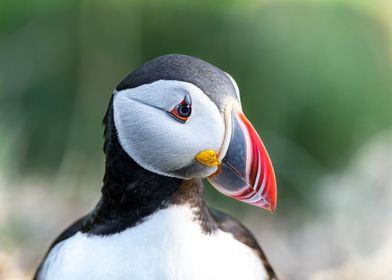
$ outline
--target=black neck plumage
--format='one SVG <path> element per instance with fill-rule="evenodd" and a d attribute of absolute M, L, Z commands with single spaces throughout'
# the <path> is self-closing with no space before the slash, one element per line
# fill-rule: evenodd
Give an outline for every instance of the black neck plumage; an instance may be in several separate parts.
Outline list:
<path fill-rule="evenodd" d="M 200 179 L 186 180 L 164 176 L 148 171 L 136 163 L 123 149 L 119 143 L 113 120 L 113 108 L 111 99 L 109 108 L 104 120 L 105 130 L 104 134 L 105 138 L 104 151 L 106 155 L 105 173 L 101 199 L 95 209 L 85 221 L 83 227 L 83 231 L 93 234 L 102 235 L 117 233 L 141 223 L 147 217 L 155 212 L 173 205 L 188 203 L 195 211 L 196 216 L 205 231 L 215 230 L 214 224 L 204 203 L 203 196 L 203 186 Z"/>

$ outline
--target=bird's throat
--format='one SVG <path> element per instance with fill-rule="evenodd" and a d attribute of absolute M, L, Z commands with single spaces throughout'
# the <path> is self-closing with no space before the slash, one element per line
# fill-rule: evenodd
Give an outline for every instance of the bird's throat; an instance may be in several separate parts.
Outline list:
<path fill-rule="evenodd" d="M 102 235 L 117 233 L 141 223 L 149 216 L 160 210 L 167 208 L 173 205 L 189 204 L 194 209 L 196 214 L 203 224 L 208 224 L 209 214 L 203 199 L 203 185 L 200 179 L 185 180 L 177 178 L 169 177 L 154 173 L 147 170 L 135 162 L 123 149 L 119 143 L 116 130 L 113 121 L 113 110 L 111 104 L 111 100 L 108 111 L 104 119 L 105 131 L 105 138 L 104 151 L 106 155 L 105 172 L 102 190 L 102 197 L 94 210 L 85 221 L 83 227 L 83 231 L 93 234 Z M 210 225 L 203 230 L 209 231 Z"/>

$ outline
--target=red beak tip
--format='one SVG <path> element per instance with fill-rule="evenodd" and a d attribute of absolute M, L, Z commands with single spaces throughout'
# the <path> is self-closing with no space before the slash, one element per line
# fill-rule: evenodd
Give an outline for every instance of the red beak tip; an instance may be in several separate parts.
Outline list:
<path fill-rule="evenodd" d="M 270 212 L 272 214 L 274 214 L 276 210 L 276 204 L 269 204 L 263 207 L 263 208 Z"/>

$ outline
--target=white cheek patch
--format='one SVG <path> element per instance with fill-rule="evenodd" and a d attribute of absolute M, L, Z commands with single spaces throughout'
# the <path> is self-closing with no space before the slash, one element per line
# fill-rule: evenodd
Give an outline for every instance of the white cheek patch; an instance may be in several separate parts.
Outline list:
<path fill-rule="evenodd" d="M 219 151 L 223 143 L 225 127 L 224 120 L 215 104 L 196 86 L 187 82 L 159 80 L 153 83 L 115 93 L 113 101 L 114 120 L 118 135 L 119 141 L 125 151 L 141 166 L 153 172 L 169 176 L 178 176 L 172 172 L 194 163 L 196 154 L 201 151 L 211 149 Z M 192 112 L 187 122 L 181 123 L 170 116 L 167 112 L 183 100 L 185 94 L 189 94 L 192 101 Z M 217 169 L 208 167 L 204 176 L 208 176 Z"/>

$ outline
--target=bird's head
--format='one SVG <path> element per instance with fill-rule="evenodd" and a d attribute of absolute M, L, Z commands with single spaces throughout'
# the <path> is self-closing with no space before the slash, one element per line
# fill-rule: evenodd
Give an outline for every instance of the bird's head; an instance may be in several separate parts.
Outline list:
<path fill-rule="evenodd" d="M 266 150 L 257 133 L 242 111 L 239 92 L 236 82 L 226 73 L 205 61 L 185 55 L 165 55 L 146 62 L 134 71 L 119 84 L 114 92 L 112 101 L 113 121 L 119 142 L 123 150 L 139 165 L 147 170 L 161 175 L 183 179 L 208 178 L 209 182 L 222 193 L 241 201 L 274 211 L 276 204 L 276 186 L 273 168 Z"/>

